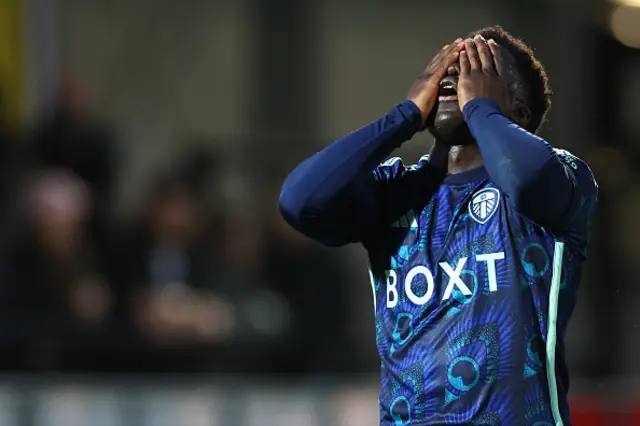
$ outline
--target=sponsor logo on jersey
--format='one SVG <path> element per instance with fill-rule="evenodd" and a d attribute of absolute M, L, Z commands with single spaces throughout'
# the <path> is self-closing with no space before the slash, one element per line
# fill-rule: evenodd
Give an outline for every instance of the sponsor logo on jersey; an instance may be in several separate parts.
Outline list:
<path fill-rule="evenodd" d="M 473 220 L 480 224 L 484 224 L 488 222 L 491 217 L 495 214 L 499 207 L 500 195 L 499 191 L 494 188 L 485 188 L 475 194 L 469 204 L 469 214 Z"/>
<path fill-rule="evenodd" d="M 389 270 L 385 271 L 386 279 L 386 307 L 395 308 L 401 298 L 399 292 L 403 292 L 407 299 L 415 305 L 424 305 L 430 301 L 434 295 L 435 289 L 434 273 L 424 265 L 417 265 L 406 272 L 404 277 L 400 275 L 403 271 Z M 464 282 L 462 277 L 470 274 L 475 278 L 475 273 L 465 268 L 467 262 L 470 258 L 464 257 L 459 259 L 456 265 L 452 265 L 447 262 L 440 262 L 438 266 L 448 279 L 441 300 L 446 301 L 451 297 L 454 291 L 468 297 L 473 295 L 472 289 Z M 505 252 L 475 254 L 475 263 L 485 264 L 487 280 L 486 284 L 488 292 L 492 293 L 498 291 L 498 281 L 496 263 L 505 259 Z M 416 286 L 421 287 L 423 291 L 415 291 Z M 375 290 L 375 286 L 372 276 L 370 276 Z"/>

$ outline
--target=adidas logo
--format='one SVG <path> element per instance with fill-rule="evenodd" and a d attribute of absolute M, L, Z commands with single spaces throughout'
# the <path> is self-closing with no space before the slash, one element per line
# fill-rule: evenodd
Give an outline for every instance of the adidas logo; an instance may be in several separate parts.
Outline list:
<path fill-rule="evenodd" d="M 407 228 L 418 229 L 418 223 L 414 213 L 413 208 L 403 215 L 396 221 L 392 223 L 391 227 L 396 228 Z"/>

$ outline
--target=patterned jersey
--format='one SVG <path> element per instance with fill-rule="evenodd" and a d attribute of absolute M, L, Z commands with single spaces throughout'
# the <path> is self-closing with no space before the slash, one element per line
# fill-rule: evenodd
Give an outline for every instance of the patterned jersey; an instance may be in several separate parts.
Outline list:
<path fill-rule="evenodd" d="M 570 424 L 567 397 L 569 382 L 564 356 L 564 339 L 568 321 L 574 308 L 588 237 L 589 220 L 598 194 L 592 173 L 582 161 L 563 150 L 555 150 L 574 185 L 572 207 L 563 221 L 552 230 L 533 222 L 515 209 L 508 197 L 495 186 L 483 168 L 448 176 L 435 190 L 427 191 L 430 167 L 426 156 L 417 165 L 405 167 L 399 158 L 391 159 L 374 170 L 385 215 L 384 225 L 373 238 L 363 242 L 369 254 L 375 309 L 376 341 L 381 363 L 381 424 L 385 426 L 460 425 L 566 425 Z M 539 199 L 542 208 L 549 200 Z"/>

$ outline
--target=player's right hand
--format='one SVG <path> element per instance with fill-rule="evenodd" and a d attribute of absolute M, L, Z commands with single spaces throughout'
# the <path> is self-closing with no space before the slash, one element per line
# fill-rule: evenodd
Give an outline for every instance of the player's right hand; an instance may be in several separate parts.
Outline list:
<path fill-rule="evenodd" d="M 460 51 L 464 49 L 464 41 L 460 38 L 448 45 L 445 45 L 431 61 L 422 74 L 420 74 L 411 87 L 407 99 L 415 103 L 422 113 L 422 124 L 421 128 L 424 128 L 426 122 L 437 99 L 440 81 L 447 75 L 447 71 L 449 67 L 457 62 L 459 57 Z"/>

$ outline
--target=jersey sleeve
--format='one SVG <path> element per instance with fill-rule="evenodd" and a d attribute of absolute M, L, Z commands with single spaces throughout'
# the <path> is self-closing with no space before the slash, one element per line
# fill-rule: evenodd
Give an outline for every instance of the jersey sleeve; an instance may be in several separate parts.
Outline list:
<path fill-rule="evenodd" d="M 421 113 L 417 106 L 408 100 L 391 109 L 382 117 L 339 139 L 299 164 L 285 179 L 279 199 L 279 209 L 284 219 L 295 229 L 305 235 L 323 244 L 330 246 L 338 246 L 361 241 L 379 221 L 381 215 L 378 209 L 378 185 L 371 173 L 380 162 L 413 136 L 419 129 L 421 122 Z"/>
<path fill-rule="evenodd" d="M 463 114 L 471 132 L 477 142 L 488 174 L 493 182 L 505 195 L 512 207 L 522 215 L 558 234 L 575 231 L 588 225 L 587 220 L 597 197 L 597 186 L 590 170 L 586 164 L 566 151 L 556 149 L 543 139 L 518 125 L 503 115 L 494 100 L 483 98 L 477 98 L 464 105 Z"/>
<path fill-rule="evenodd" d="M 554 200 L 557 202 L 566 204 L 565 213 L 560 219 L 559 224 L 559 230 L 565 233 L 582 235 L 586 239 L 588 239 L 590 224 L 597 200 L 598 196 L 598 186 L 591 170 L 585 162 L 564 149 L 554 149 L 555 154 L 564 167 L 567 179 L 571 185 L 571 195 L 568 200 Z"/>

